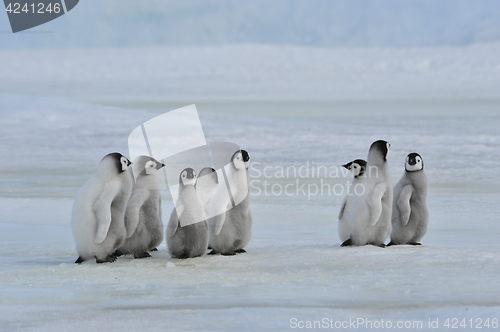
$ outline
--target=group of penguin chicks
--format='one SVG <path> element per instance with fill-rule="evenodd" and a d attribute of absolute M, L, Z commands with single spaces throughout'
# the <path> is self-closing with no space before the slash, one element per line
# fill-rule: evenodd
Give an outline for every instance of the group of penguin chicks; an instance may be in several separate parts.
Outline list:
<path fill-rule="evenodd" d="M 80 263 L 95 258 L 97 263 L 114 262 L 119 256 L 131 254 L 136 258 L 151 257 L 149 251 L 155 251 L 163 240 L 163 228 L 160 192 L 155 173 L 165 165 L 151 157 L 140 156 L 132 163 L 120 153 L 110 153 L 103 158 L 98 167 L 98 171 L 80 190 L 75 200 L 72 215 L 72 224 L 79 256 L 75 263 Z M 389 246 L 403 244 L 418 245 L 427 230 L 429 215 L 426 203 L 428 187 L 422 157 L 416 153 L 410 153 L 406 158 L 404 175 L 393 189 L 390 182 L 387 160 L 391 145 L 382 139 L 373 143 L 369 150 L 367 161 L 357 159 L 343 166 L 353 172 L 354 180 L 349 193 L 343 202 L 339 216 L 339 235 L 343 246 L 353 246 L 372 245 L 385 247 L 384 241 L 391 235 Z M 219 185 L 217 172 L 209 167 L 203 168 L 198 177 L 194 169 L 186 168 L 179 174 L 179 194 L 166 231 L 166 240 L 169 253 L 174 258 L 187 258 L 201 256 L 211 248 L 210 254 L 232 255 L 245 252 L 244 248 L 251 239 L 253 220 L 249 207 L 250 199 L 248 179 L 249 154 L 244 150 L 237 150 L 231 158 L 227 180 L 228 187 Z"/>
<path fill-rule="evenodd" d="M 79 264 L 87 260 L 95 259 L 97 263 L 114 262 L 119 256 L 131 254 L 136 258 L 152 257 L 149 252 L 156 250 L 163 240 L 163 228 L 160 191 L 155 173 L 165 165 L 151 157 L 141 156 L 135 159 L 133 163 L 120 153 L 110 153 L 103 158 L 98 167 L 98 171 L 80 190 L 75 200 L 72 213 L 72 225 L 79 256 L 75 263 Z M 220 185 L 216 171 L 209 167 L 203 168 L 198 177 L 194 169 L 186 168 L 179 174 L 179 193 L 177 203 L 172 212 L 166 232 L 166 239 L 168 250 L 171 256 L 179 259 L 201 256 L 211 248 L 210 254 L 232 255 L 245 252 L 244 248 L 250 240 L 252 231 L 253 221 L 249 206 L 248 176 L 249 154 L 244 150 L 237 150 L 230 159 L 227 178 L 230 188 L 230 195 L 227 187 Z"/>
<path fill-rule="evenodd" d="M 352 246 L 373 245 L 385 248 L 385 241 L 390 235 L 390 242 L 386 246 L 407 244 L 412 245 L 420 245 L 419 241 L 426 234 L 429 217 L 426 201 L 428 185 L 422 157 L 417 153 L 411 153 L 407 155 L 405 165 L 405 173 L 393 189 L 390 182 L 387 160 L 391 145 L 382 139 L 373 143 L 369 150 L 367 161 L 357 159 L 343 166 L 353 172 L 354 178 L 349 194 L 344 200 L 339 216 L 339 235 L 342 242 L 341 246 Z"/>

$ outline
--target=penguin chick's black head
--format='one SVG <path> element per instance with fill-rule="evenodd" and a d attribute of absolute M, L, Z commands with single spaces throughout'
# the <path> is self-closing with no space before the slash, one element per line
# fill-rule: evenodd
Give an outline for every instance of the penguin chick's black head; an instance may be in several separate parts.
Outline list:
<path fill-rule="evenodd" d="M 342 167 L 347 168 L 345 169 L 350 170 L 353 162 L 352 161 L 346 164 L 342 165 Z"/>
<path fill-rule="evenodd" d="M 216 172 L 216 170 L 210 167 L 206 167 L 202 169 L 201 169 L 199 173 L 199 177 L 203 177 L 202 176 Z"/>
<path fill-rule="evenodd" d="M 359 159 L 357 159 L 341 166 L 349 170 L 353 171 L 355 177 L 363 176 L 367 166 L 367 162 L 365 160 Z M 354 167 L 358 167 L 360 169 L 351 169 Z"/>
<path fill-rule="evenodd" d="M 132 163 L 124 156 L 120 153 L 116 152 L 112 153 L 110 153 L 103 158 L 103 159 L 107 158 L 111 158 L 111 160 L 113 160 L 117 170 L 119 174 L 120 173 L 126 170 Z"/>
<path fill-rule="evenodd" d="M 148 175 L 152 174 L 166 165 L 149 156 L 140 156 L 133 161 L 136 163 L 136 169 L 138 169 L 140 173 L 144 175 Z"/>
<path fill-rule="evenodd" d="M 180 176 L 180 180 L 183 184 L 186 180 L 191 180 L 196 178 L 196 173 L 194 169 L 190 168 L 186 168 L 181 172 Z"/>
<path fill-rule="evenodd" d="M 368 163 L 364 160 L 360 159 L 357 159 L 352 162 L 356 163 L 361 166 L 366 168 L 367 164 Z"/>
<path fill-rule="evenodd" d="M 387 141 L 381 140 L 380 140 L 373 142 L 370 148 L 370 151 L 376 150 L 374 151 L 379 151 L 384 158 L 384 161 L 387 161 L 387 159 L 389 152 L 390 145 Z"/>
<path fill-rule="evenodd" d="M 352 162 L 356 164 L 357 164 L 361 167 L 360 168 L 358 175 L 356 175 L 356 177 L 360 177 L 363 176 L 366 170 L 367 166 L 367 162 L 365 160 L 359 159 L 357 159 Z"/>
<path fill-rule="evenodd" d="M 250 159 L 250 157 L 247 151 L 245 150 L 240 150 L 242 154 L 242 157 L 244 162 L 248 162 Z"/>
<path fill-rule="evenodd" d="M 162 169 L 160 168 L 165 167 L 165 164 L 159 162 L 153 158 L 152 157 L 150 161 L 153 163 L 146 163 L 145 167 L 146 166 L 153 168 L 157 170 Z"/>
<path fill-rule="evenodd" d="M 236 153 L 235 151 L 230 160 L 231 161 L 233 161 L 236 156 L 241 153 L 242 153 L 241 150 L 237 150 Z"/>
<path fill-rule="evenodd" d="M 202 169 L 201 169 L 199 173 L 198 174 L 198 179 L 196 185 L 198 185 L 198 182 L 201 180 L 199 179 L 205 178 L 202 180 L 206 180 L 209 179 L 215 182 L 215 183 L 219 183 L 218 176 L 216 170 L 210 167 L 206 167 Z"/>
<path fill-rule="evenodd" d="M 405 166 L 406 171 L 416 171 L 423 170 L 424 166 L 423 160 L 421 156 L 419 154 L 414 152 L 407 155 Z"/>

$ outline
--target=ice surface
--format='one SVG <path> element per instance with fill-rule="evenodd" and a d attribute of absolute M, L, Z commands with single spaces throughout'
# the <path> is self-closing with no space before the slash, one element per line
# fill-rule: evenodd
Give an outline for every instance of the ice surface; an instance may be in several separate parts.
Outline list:
<path fill-rule="evenodd" d="M 363 104 L 358 102 L 304 103 L 208 103 L 197 106 L 207 141 L 231 141 L 249 151 L 254 163 L 251 179 L 275 184 L 292 183 L 296 179 L 255 177 L 264 167 L 316 165 L 339 166 L 350 160 L 365 156 L 371 141 L 381 138 L 391 141 L 390 167 L 393 183 L 402 175 L 405 155 L 414 150 L 423 156 L 430 185 L 429 194 L 430 225 L 422 247 L 401 246 L 384 249 L 373 247 L 339 248 L 336 220 L 343 196 L 268 196 L 253 191 L 251 207 L 255 222 L 253 236 L 246 253 L 232 257 L 208 256 L 186 260 L 170 259 L 164 242 L 151 259 L 139 260 L 123 257 L 113 264 L 97 265 L 94 261 L 75 266 L 76 252 L 70 226 L 71 206 L 77 190 L 94 172 L 100 157 L 111 151 L 127 151 L 127 136 L 136 126 L 168 110 L 125 110 L 58 99 L 9 95 L 0 95 L 2 143 L 0 147 L 0 331 L 113 330 L 284 330 L 290 328 L 290 319 L 307 320 L 365 318 L 392 320 L 421 320 L 426 331 L 428 319 L 439 319 L 441 328 L 446 318 L 500 318 L 500 288 L 497 283 L 500 272 L 500 175 L 500 115 L 494 111 L 500 104 L 493 102 L 469 102 L 381 101 Z M 163 192 L 163 219 L 165 224 L 174 205 L 168 194 Z M 331 183 L 344 183 L 346 178 L 326 179 Z M 317 178 L 301 179 L 304 183 L 319 183 Z M 251 117 L 247 109 L 257 110 Z"/>
<path fill-rule="evenodd" d="M 119 102 L 126 106 L 132 101 L 179 100 L 186 101 L 182 107 L 202 99 L 249 100 L 316 100 L 402 98 L 500 98 L 500 68 L 500 42 L 459 47 L 444 46 L 433 48 L 397 49 L 361 48 L 326 48 L 262 45 L 236 45 L 213 47 L 161 47 L 139 48 L 54 50 L 0 51 L 0 63 L 9 64 L 0 67 L 0 92 Z"/>
<path fill-rule="evenodd" d="M 499 43 L 458 48 L 452 47 L 407 50 L 383 49 L 329 49 L 246 45 L 242 46 L 61 51 L 1 51 L 0 80 L 0 331 L 83 330 L 249 330 L 284 330 L 290 327 L 290 319 L 307 320 L 359 318 L 418 320 L 439 319 L 442 326 L 446 318 L 500 318 L 500 289 L 497 282 L 500 269 L 500 134 L 499 69 Z M 255 222 L 253 237 L 246 254 L 230 257 L 204 257 L 181 261 L 169 258 L 165 244 L 147 261 L 122 257 L 115 264 L 99 266 L 92 262 L 75 266 L 76 253 L 70 227 L 71 206 L 77 190 L 94 173 L 98 162 L 106 153 L 117 151 L 127 154 L 127 136 L 140 124 L 165 112 L 196 101 L 207 142 L 230 141 L 249 151 L 252 158 L 252 210 Z M 379 138 L 391 142 L 390 169 L 393 184 L 402 176 L 405 154 L 415 151 L 422 154 L 429 183 L 430 226 L 422 247 L 362 248 L 339 248 L 336 219 L 343 197 L 334 195 L 265 195 L 264 186 L 295 184 L 295 178 L 265 178 L 264 167 L 273 175 L 281 167 L 339 166 L 353 159 L 366 157 L 369 144 Z M 163 211 L 165 224 L 173 207 L 170 195 L 163 191 Z M 71 101 L 62 98 L 90 100 L 122 107 L 109 107 Z M 324 178 L 328 185 L 346 184 L 347 178 Z M 320 185 L 321 178 L 299 179 L 301 185 Z"/>
<path fill-rule="evenodd" d="M 498 316 L 500 290 L 497 285 L 500 262 L 497 238 L 483 239 L 490 244 L 483 249 L 473 236 L 453 225 L 438 222 L 451 207 L 431 204 L 434 221 L 422 248 L 403 246 L 383 249 L 373 247 L 353 248 L 339 248 L 329 206 L 296 202 L 292 205 L 257 201 L 253 206 L 256 221 L 254 236 L 246 254 L 233 257 L 208 256 L 187 260 L 170 259 L 163 244 L 152 259 L 139 260 L 123 257 L 113 264 L 103 265 L 87 262 L 79 266 L 72 263 L 76 256 L 69 228 L 60 218 L 61 225 L 33 225 L 14 223 L 0 223 L 2 238 L 0 262 L 2 327 L 6 330 L 35 331 L 68 329 L 77 330 L 108 329 L 112 331 L 139 329 L 150 331 L 163 327 L 167 330 L 218 330 L 223 329 L 262 330 L 287 329 L 290 319 L 312 320 L 326 317 L 339 320 L 360 317 L 388 320 L 457 317 L 489 318 Z M 498 229 L 476 225 L 475 232 L 486 234 L 493 229 L 498 235 Z M 59 206 L 71 206 L 71 200 L 60 199 Z M 454 221 L 463 226 L 468 222 L 462 219 Z"/>
<path fill-rule="evenodd" d="M 153 1 L 117 0 L 87 0 L 79 2 L 77 7 L 67 15 L 22 34 L 18 39 L 7 34 L 1 37 L 0 48 L 32 48 L 43 47 L 58 48 L 73 47 L 77 48 L 94 47 L 129 47 L 141 45 L 206 45 L 248 42 L 270 44 L 296 44 L 320 46 L 356 46 L 403 47 L 438 45 L 461 45 L 473 42 L 500 40 L 500 6 L 496 0 L 464 0 L 460 1 L 450 0 L 433 1 L 411 0 L 375 0 L 351 1 L 347 4 L 342 1 L 309 0 L 305 1 L 295 0 L 282 1 L 256 0 L 241 2 L 226 0 L 209 1 L 203 0 L 180 1 L 170 0 Z M 10 31 L 7 15 L 0 15 L 0 31 Z"/>

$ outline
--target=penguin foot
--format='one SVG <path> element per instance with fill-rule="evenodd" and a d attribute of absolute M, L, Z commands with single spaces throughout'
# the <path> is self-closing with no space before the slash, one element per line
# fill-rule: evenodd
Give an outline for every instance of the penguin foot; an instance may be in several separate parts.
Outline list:
<path fill-rule="evenodd" d="M 391 247 L 389 246 L 397 245 L 391 241 L 392 242 L 390 242 L 385 246 L 387 247 Z"/>
<path fill-rule="evenodd" d="M 409 243 L 409 245 L 418 246 L 422 245 L 420 244 L 422 243 L 414 242 L 413 243 Z"/>
<path fill-rule="evenodd" d="M 103 260 L 99 259 L 96 256 L 96 263 L 112 263 L 116 261 L 117 259 L 117 257 L 111 254 L 111 255 L 108 256 L 104 259 Z"/>
<path fill-rule="evenodd" d="M 80 256 L 79 256 L 77 260 L 75 262 L 76 264 L 80 264 L 84 262 L 86 260 L 84 259 Z"/>
<path fill-rule="evenodd" d="M 120 257 L 120 256 L 124 255 L 124 253 L 117 249 L 112 255 L 116 257 Z"/>
<path fill-rule="evenodd" d="M 246 253 L 246 250 L 242 249 L 237 249 L 239 250 L 236 250 L 233 252 L 238 254 L 241 253 Z"/>
<path fill-rule="evenodd" d="M 154 248 L 149 251 L 151 252 L 156 252 L 159 250 L 156 248 Z"/>
<path fill-rule="evenodd" d="M 206 255 L 215 255 L 219 253 L 214 250 L 213 250 Z"/>
<path fill-rule="evenodd" d="M 383 243 L 379 244 L 371 244 L 373 245 L 381 248 L 385 248 L 387 246 Z"/>
<path fill-rule="evenodd" d="M 341 248 L 342 247 L 352 246 L 353 244 L 352 245 L 352 241 L 353 240 L 349 239 L 345 241 L 341 244 Z"/>
<path fill-rule="evenodd" d="M 142 252 L 144 253 L 134 254 L 134 258 L 138 259 L 142 258 L 146 258 L 153 257 L 147 252 Z"/>
<path fill-rule="evenodd" d="M 221 253 L 222 256 L 232 256 L 236 255 L 236 252 L 229 252 L 225 253 Z"/>

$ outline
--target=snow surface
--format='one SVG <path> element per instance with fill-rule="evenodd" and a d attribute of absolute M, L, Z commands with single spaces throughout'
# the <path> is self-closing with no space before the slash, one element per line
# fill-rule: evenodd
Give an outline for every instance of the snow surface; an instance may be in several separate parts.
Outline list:
<path fill-rule="evenodd" d="M 239 45 L 216 47 L 167 47 L 96 49 L 0 51 L 0 79 L 0 92 L 92 100 L 120 102 L 125 106 L 131 101 L 138 100 L 146 101 L 179 100 L 185 102 L 183 106 L 202 100 L 302 100 L 451 98 L 500 98 L 500 42 L 487 44 L 474 44 L 462 47 L 447 47 L 404 49 L 376 48 L 313 48 L 293 46 Z"/>
<path fill-rule="evenodd" d="M 72 264 L 77 256 L 70 226 L 71 206 L 77 190 L 93 174 L 100 157 L 111 151 L 127 152 L 127 136 L 137 125 L 169 109 L 121 109 L 59 99 L 2 94 L 0 98 L 1 133 L 0 160 L 0 331 L 189 330 L 288 330 L 291 317 L 304 321 L 331 319 L 369 318 L 375 320 L 422 320 L 426 332 L 429 319 L 439 319 L 441 331 L 446 318 L 500 318 L 500 288 L 498 282 L 500 271 L 500 160 L 499 103 L 494 101 L 404 101 L 279 103 L 263 102 L 203 103 L 197 106 L 208 141 L 231 141 L 248 150 L 253 161 L 252 180 L 265 181 L 264 176 L 254 177 L 265 167 L 316 165 L 336 166 L 365 155 L 372 140 L 383 138 L 392 143 L 390 166 L 393 184 L 402 176 L 405 154 L 417 150 L 423 157 L 430 185 L 429 194 L 430 225 L 422 247 L 399 246 L 383 249 L 375 247 L 340 248 L 337 233 L 337 216 L 343 197 L 331 195 L 307 197 L 301 194 L 290 197 L 258 195 L 254 188 L 251 206 L 255 222 L 253 236 L 246 253 L 232 257 L 208 256 L 185 260 L 170 259 L 164 243 L 151 259 L 139 260 L 123 257 L 113 264 L 98 265 L 90 261 L 80 265 Z M 173 208 L 169 193 L 163 192 L 164 223 Z M 266 179 L 273 184 L 293 183 L 295 179 Z M 301 179 L 306 184 L 319 183 L 319 178 Z M 347 179 L 327 179 L 331 184 L 344 183 Z"/>
<path fill-rule="evenodd" d="M 355 46 L 406 47 L 448 45 L 461 45 L 469 43 L 500 40 L 500 4 L 495 0 L 442 0 L 438 1 L 424 0 L 352 0 L 348 2 L 326 0 L 261 0 L 243 1 L 221 0 L 192 0 L 188 1 L 164 0 L 139 1 L 133 0 L 81 0 L 76 8 L 64 16 L 18 35 L 12 37 L 7 15 L 0 15 L 0 49 L 17 48 L 43 48 L 130 47 L 160 45 L 216 45 L 236 43 L 288 44 L 332 47 L 339 46 L 350 47 Z"/>
<path fill-rule="evenodd" d="M 152 48 L 101 50 L 0 51 L 0 85 L 0 331 L 109 330 L 289 330 L 291 317 L 304 321 L 359 318 L 394 320 L 421 320 L 426 331 L 428 319 L 439 319 L 441 330 L 446 318 L 500 318 L 500 222 L 500 160 L 499 43 L 478 45 L 421 49 L 332 49 L 246 45 L 218 47 Z M 250 152 L 252 159 L 252 210 L 255 221 L 253 238 L 245 255 L 204 257 L 181 261 L 169 258 L 164 243 L 151 259 L 137 261 L 125 256 L 109 266 L 89 262 L 75 266 L 76 252 L 70 226 L 71 206 L 77 191 L 94 172 L 102 156 L 115 150 L 127 154 L 127 135 L 140 124 L 164 112 L 196 102 L 207 141 L 232 141 Z M 339 248 L 336 221 L 343 195 L 265 195 L 265 180 L 269 186 L 301 185 L 345 185 L 348 178 L 266 178 L 262 173 L 266 165 L 272 175 L 282 167 L 337 167 L 353 159 L 366 157 L 368 146 L 379 138 L 391 142 L 390 168 L 393 185 L 401 177 L 406 153 L 417 151 L 422 155 L 429 180 L 430 225 L 422 247 Z M 173 208 L 169 192 L 163 192 L 164 222 Z"/>

